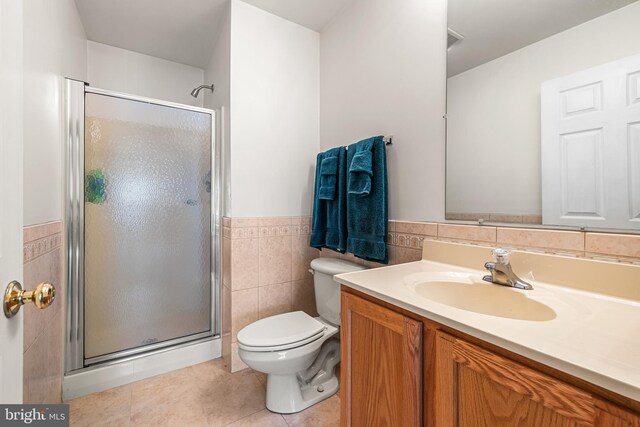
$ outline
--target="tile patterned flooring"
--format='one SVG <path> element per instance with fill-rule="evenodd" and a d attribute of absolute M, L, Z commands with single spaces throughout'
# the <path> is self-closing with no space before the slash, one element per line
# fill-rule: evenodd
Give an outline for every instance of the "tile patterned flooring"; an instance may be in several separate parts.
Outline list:
<path fill-rule="evenodd" d="M 272 413 L 265 408 L 266 375 L 247 369 L 231 374 L 222 359 L 212 361 L 189 367 L 69 401 L 70 407 L 70 424 L 74 427 L 122 426 L 213 427 L 223 426 L 236 427 L 262 426 L 267 427 L 339 427 L 340 404 L 338 394 L 297 414 L 283 415 Z"/>

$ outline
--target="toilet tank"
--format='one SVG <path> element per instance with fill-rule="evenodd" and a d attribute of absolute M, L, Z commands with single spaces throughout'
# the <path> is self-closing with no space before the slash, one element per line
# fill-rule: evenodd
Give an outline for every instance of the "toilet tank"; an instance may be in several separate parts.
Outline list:
<path fill-rule="evenodd" d="M 322 318 L 335 325 L 340 325 L 340 285 L 333 281 L 333 275 L 366 269 L 366 267 L 345 260 L 333 258 L 316 258 L 311 263 L 311 267 L 314 272 L 314 286 L 317 311 Z"/>

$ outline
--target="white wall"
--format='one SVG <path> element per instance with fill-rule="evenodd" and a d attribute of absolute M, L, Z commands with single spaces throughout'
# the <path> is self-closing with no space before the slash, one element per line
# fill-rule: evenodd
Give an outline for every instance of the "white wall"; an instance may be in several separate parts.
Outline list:
<path fill-rule="evenodd" d="M 24 171 L 24 226 L 62 219 L 63 186 L 62 165 L 64 141 L 63 121 L 64 77 L 86 80 L 86 40 L 85 33 L 73 0 L 24 0 L 23 56 L 24 66 Z"/>
<path fill-rule="evenodd" d="M 202 91 L 197 99 L 190 95 L 191 90 L 203 83 L 204 70 L 194 67 L 115 47 L 99 43 L 88 41 L 86 46 L 87 52 L 87 78 L 91 86 L 100 88 L 189 105 L 198 106 L 203 106 L 203 98 Z"/>
<path fill-rule="evenodd" d="M 217 124 L 223 128 L 218 130 L 217 136 L 221 149 L 223 161 L 222 206 L 222 212 L 224 216 L 230 216 L 230 194 L 231 190 L 230 183 L 230 116 L 229 112 L 230 102 L 230 77 L 231 33 L 231 5 L 228 4 L 224 17 L 221 22 L 221 26 L 217 34 L 212 34 L 215 40 L 210 61 L 204 71 L 204 78 L 206 82 L 215 84 L 215 90 L 212 94 L 208 91 L 204 91 L 204 107 L 212 109 L 216 109 L 223 117 Z"/>
<path fill-rule="evenodd" d="M 444 219 L 444 128 L 446 65 L 446 0 L 358 0 L 336 17 L 321 35 L 321 149 L 353 143 L 363 138 L 379 134 L 394 134 L 394 145 L 388 148 L 389 198 L 390 218 L 398 220 L 425 220 L 438 221 Z"/>
<path fill-rule="evenodd" d="M 238 0 L 231 0 L 231 85 L 230 89 L 231 205 L 230 213 L 234 216 L 285 216 L 308 215 L 311 211 L 315 157 L 319 148 L 319 34 Z"/>
<path fill-rule="evenodd" d="M 540 83 L 640 52 L 640 1 L 504 56 L 448 79 L 447 212 L 541 214 L 540 159 Z"/>

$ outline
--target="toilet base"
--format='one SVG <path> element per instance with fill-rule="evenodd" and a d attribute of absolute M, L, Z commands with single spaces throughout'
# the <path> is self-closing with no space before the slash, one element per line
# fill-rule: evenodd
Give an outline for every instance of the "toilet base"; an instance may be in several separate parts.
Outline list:
<path fill-rule="evenodd" d="M 322 383 L 313 385 L 309 384 L 301 387 L 296 374 L 288 375 L 276 375 L 270 374 L 267 378 L 266 406 L 270 411 L 278 413 L 287 414 L 299 412 L 317 403 L 334 395 L 339 389 L 339 381 L 335 374 Z"/>

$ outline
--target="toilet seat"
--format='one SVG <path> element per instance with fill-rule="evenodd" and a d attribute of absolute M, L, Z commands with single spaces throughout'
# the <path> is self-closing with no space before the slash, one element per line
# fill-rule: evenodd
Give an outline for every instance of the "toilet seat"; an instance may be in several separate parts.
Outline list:
<path fill-rule="evenodd" d="M 239 331 L 237 336 L 238 346 L 244 350 L 259 352 L 268 352 L 285 350 L 301 346 L 309 343 L 321 338 L 324 334 L 326 329 L 325 325 L 302 311 L 297 311 L 273 316 L 265 318 L 251 324 Z"/>

